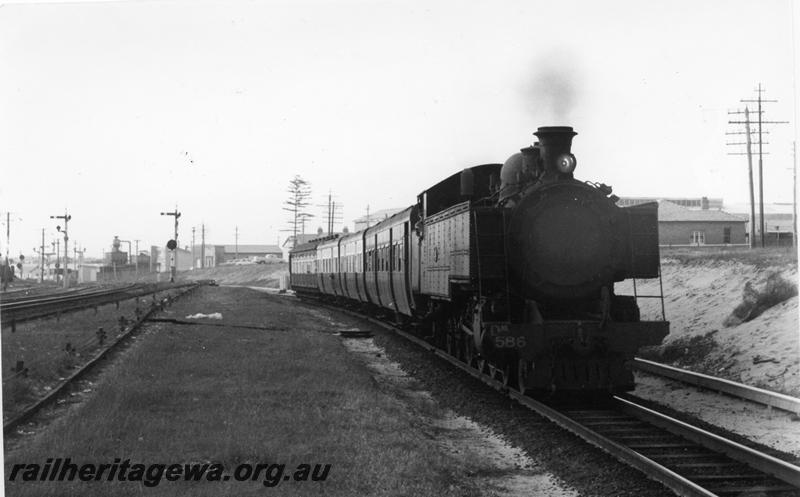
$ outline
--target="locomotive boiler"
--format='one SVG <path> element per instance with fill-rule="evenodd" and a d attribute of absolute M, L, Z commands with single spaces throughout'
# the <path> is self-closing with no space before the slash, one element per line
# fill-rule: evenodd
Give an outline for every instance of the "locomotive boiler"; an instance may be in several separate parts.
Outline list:
<path fill-rule="evenodd" d="M 487 164 L 464 169 L 420 193 L 415 204 L 379 224 L 356 233 L 318 240 L 294 249 L 290 257 L 291 285 L 300 295 L 319 294 L 391 315 L 452 355 L 524 392 L 581 391 L 618 392 L 633 389 L 633 376 L 627 364 L 640 346 L 659 344 L 668 331 L 667 321 L 641 321 L 636 295 L 617 295 L 614 284 L 629 279 L 660 277 L 656 202 L 621 208 L 608 185 L 575 180 L 576 158 L 570 149 L 575 132 L 569 127 L 540 127 L 535 134 L 539 141 L 513 155 L 502 164 Z"/>

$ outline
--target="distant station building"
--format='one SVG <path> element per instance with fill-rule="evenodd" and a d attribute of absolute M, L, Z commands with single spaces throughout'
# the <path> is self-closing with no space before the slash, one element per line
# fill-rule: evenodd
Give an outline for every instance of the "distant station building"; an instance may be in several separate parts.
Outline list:
<path fill-rule="evenodd" d="M 770 246 L 793 246 L 794 230 L 793 207 L 792 203 L 764 203 L 764 216 L 766 237 L 765 238 L 765 245 Z M 749 238 L 751 232 L 750 213 L 750 203 L 734 203 L 726 206 L 726 210 L 747 220 L 747 233 Z M 756 239 L 756 244 L 760 246 L 759 206 L 755 205 L 755 211 L 756 221 L 755 225 Z"/>
<path fill-rule="evenodd" d="M 203 244 L 197 244 L 190 248 L 190 260 L 193 261 L 192 268 L 194 269 L 208 267 L 214 267 L 226 260 L 224 252 L 224 246 L 220 245 Z"/>
<path fill-rule="evenodd" d="M 191 253 L 190 260 L 194 261 L 193 269 L 215 267 L 223 263 L 230 262 L 237 260 L 244 261 L 248 260 L 252 261 L 270 259 L 278 259 L 282 257 L 282 251 L 278 245 L 256 244 L 232 244 L 228 245 L 196 244 L 191 249 Z"/>
<path fill-rule="evenodd" d="M 703 209 L 689 209 L 663 199 L 659 204 L 658 218 L 659 222 L 659 242 L 661 246 L 671 247 L 690 246 L 746 246 L 748 243 L 746 235 L 746 219 L 721 210 Z"/>
<path fill-rule="evenodd" d="M 158 273 L 170 273 L 172 253 L 166 246 L 161 247 L 155 246 L 151 246 L 151 271 Z M 184 250 L 179 247 L 174 250 L 177 260 L 176 271 L 185 271 L 192 268 L 192 253 L 187 246 Z"/>
<path fill-rule="evenodd" d="M 748 241 L 746 232 L 747 218 L 723 211 L 723 199 L 710 199 L 706 197 L 690 198 L 683 197 L 669 198 L 631 197 L 620 199 L 616 204 L 622 206 L 631 206 L 654 201 L 659 202 L 658 218 L 659 228 L 659 243 L 661 247 L 736 246 L 748 246 Z"/>
<path fill-rule="evenodd" d="M 663 200 L 671 202 L 671 203 L 688 209 L 711 210 L 722 210 L 724 204 L 722 198 L 695 197 L 622 197 L 617 201 L 617 205 L 621 207 L 626 207 L 654 201 L 659 202 Z"/>

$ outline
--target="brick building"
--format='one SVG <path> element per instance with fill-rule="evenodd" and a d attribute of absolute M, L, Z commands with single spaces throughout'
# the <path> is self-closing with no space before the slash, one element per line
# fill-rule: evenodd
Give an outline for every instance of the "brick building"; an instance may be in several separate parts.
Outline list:
<path fill-rule="evenodd" d="M 659 242 L 662 247 L 699 246 L 722 246 L 747 245 L 746 229 L 747 219 L 742 217 L 733 215 L 723 211 L 705 208 L 697 209 L 690 209 L 662 199 L 659 203 L 658 219 L 659 223 Z"/>

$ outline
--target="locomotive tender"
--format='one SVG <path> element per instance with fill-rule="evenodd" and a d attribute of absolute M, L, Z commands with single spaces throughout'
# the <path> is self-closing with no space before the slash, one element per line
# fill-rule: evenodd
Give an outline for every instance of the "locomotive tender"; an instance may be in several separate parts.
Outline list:
<path fill-rule="evenodd" d="M 640 346 L 659 344 L 669 331 L 667 321 L 641 321 L 636 295 L 616 295 L 613 283 L 633 279 L 644 278 L 660 278 L 656 202 L 620 208 L 609 186 L 575 180 L 573 174 L 577 161 L 570 148 L 575 132 L 569 127 L 540 127 L 535 134 L 539 141 L 511 156 L 504 164 L 486 164 L 465 169 L 422 192 L 414 205 L 361 232 L 326 237 L 294 248 L 290 253 L 290 283 L 298 296 L 320 296 L 393 314 L 398 322 L 413 326 L 421 335 L 450 354 L 524 392 L 537 393 L 558 391 L 617 392 L 633 389 L 633 376 L 628 364 Z"/>

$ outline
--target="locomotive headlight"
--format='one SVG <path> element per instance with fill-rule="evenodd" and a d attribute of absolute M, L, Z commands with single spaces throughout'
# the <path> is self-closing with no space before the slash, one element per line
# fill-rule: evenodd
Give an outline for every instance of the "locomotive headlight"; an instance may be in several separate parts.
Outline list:
<path fill-rule="evenodd" d="M 566 153 L 559 156 L 557 160 L 557 165 L 559 172 L 566 174 L 570 174 L 575 170 L 576 166 L 576 159 L 574 155 L 570 153 Z"/>

